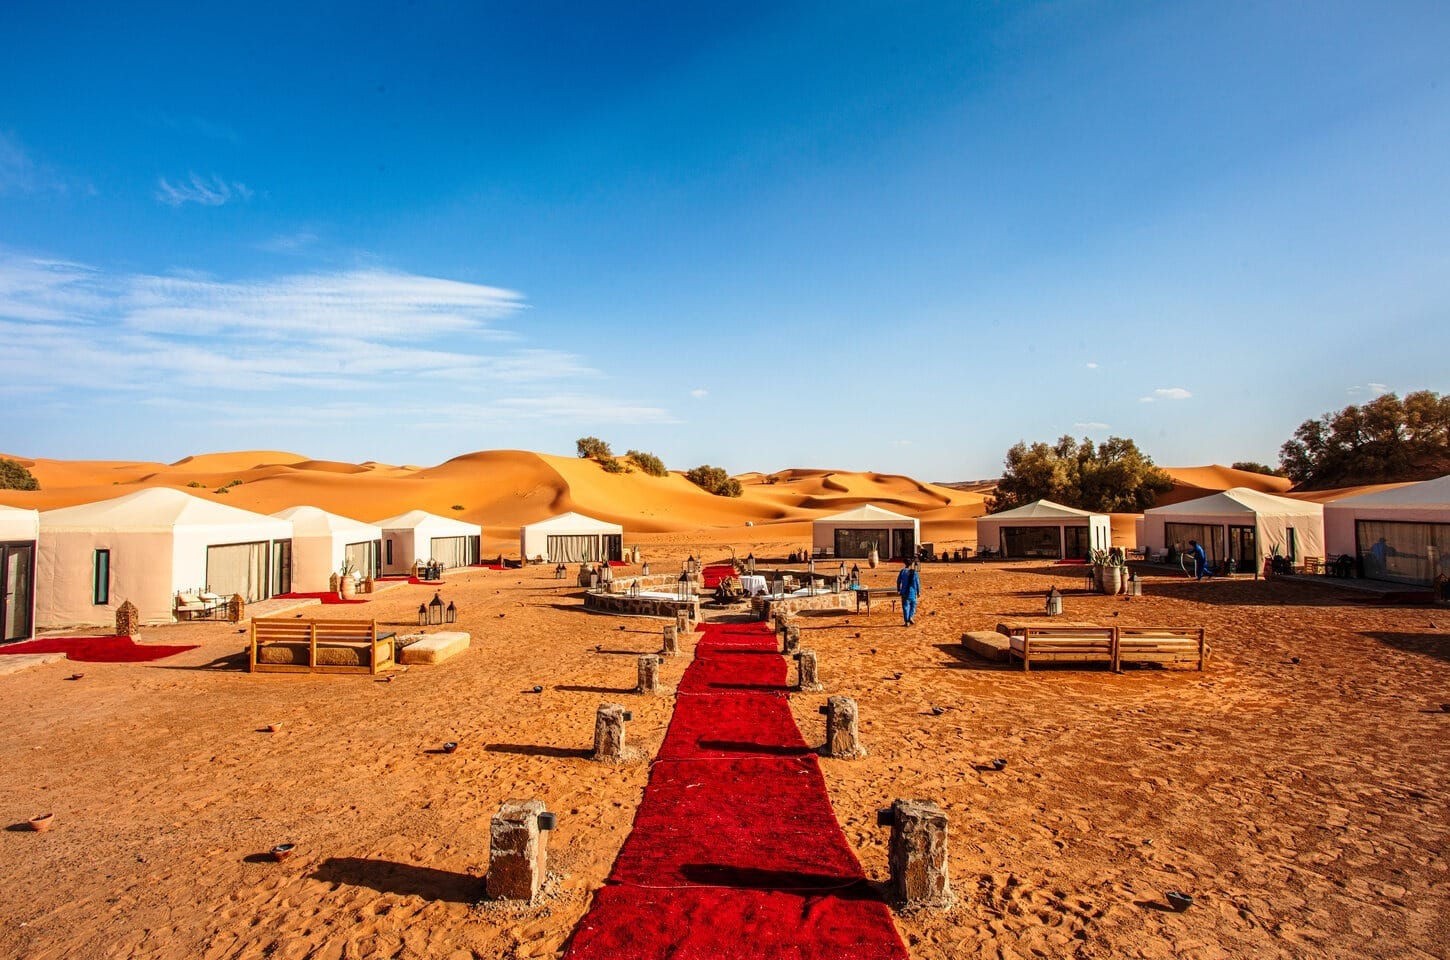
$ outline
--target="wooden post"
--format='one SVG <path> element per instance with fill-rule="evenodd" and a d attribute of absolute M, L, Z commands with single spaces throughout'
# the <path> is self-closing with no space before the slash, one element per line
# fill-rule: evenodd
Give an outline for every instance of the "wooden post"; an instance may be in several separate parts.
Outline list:
<path fill-rule="evenodd" d="M 880 811 L 880 819 L 889 821 L 891 832 L 888 848 L 888 860 L 890 872 L 889 889 L 892 898 L 902 906 L 944 909 L 952 904 L 952 895 L 948 872 L 948 828 L 946 814 L 933 802 L 922 800 L 898 800 L 887 810 Z"/>
<path fill-rule="evenodd" d="M 623 760 L 626 744 L 625 722 L 633 717 L 622 705 L 605 703 L 599 706 L 597 711 L 594 747 L 592 759 L 605 762 L 617 762 Z"/>
<path fill-rule="evenodd" d="M 798 675 L 796 689 L 803 691 L 818 691 L 822 689 L 822 685 L 819 680 L 817 658 L 816 652 L 811 649 L 802 649 L 795 655 L 798 665 Z"/>
<path fill-rule="evenodd" d="M 635 692 L 643 694 L 656 694 L 660 692 L 659 681 L 659 673 L 661 660 L 660 656 L 653 654 L 645 654 L 638 657 L 638 684 Z"/>
<path fill-rule="evenodd" d="M 662 655 L 667 656 L 677 656 L 680 652 L 678 644 L 678 636 L 679 632 L 677 624 L 666 624 L 663 629 L 663 638 Z"/>
<path fill-rule="evenodd" d="M 537 894 L 547 872 L 547 833 L 540 830 L 540 817 L 546 813 L 545 803 L 535 800 L 509 800 L 502 804 L 490 823 L 490 856 L 486 879 L 486 892 L 489 899 L 532 901 Z"/>
<path fill-rule="evenodd" d="M 859 742 L 858 725 L 858 708 L 855 699 L 842 696 L 833 696 L 828 698 L 826 705 L 820 708 L 826 719 L 826 742 L 820 752 L 827 757 L 850 759 L 862 757 L 866 752 Z"/>

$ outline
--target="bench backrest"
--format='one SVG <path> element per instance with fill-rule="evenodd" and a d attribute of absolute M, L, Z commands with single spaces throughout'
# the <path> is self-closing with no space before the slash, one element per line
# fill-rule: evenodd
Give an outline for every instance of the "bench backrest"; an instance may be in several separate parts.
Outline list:
<path fill-rule="evenodd" d="M 1203 640 L 1205 632 L 1203 627 L 1191 628 L 1159 627 L 1118 627 L 1120 640 L 1185 640 L 1198 642 Z"/>
<path fill-rule="evenodd" d="M 1022 629 L 1022 634 L 1026 639 L 1094 641 L 1113 643 L 1117 628 L 1111 627 L 1041 627 L 1029 626 Z"/>
<path fill-rule="evenodd" d="M 251 627 L 252 637 L 260 641 L 310 641 L 314 635 L 320 640 L 335 641 L 373 641 L 376 637 L 376 620 L 312 620 L 292 618 L 257 618 L 252 621 Z"/>

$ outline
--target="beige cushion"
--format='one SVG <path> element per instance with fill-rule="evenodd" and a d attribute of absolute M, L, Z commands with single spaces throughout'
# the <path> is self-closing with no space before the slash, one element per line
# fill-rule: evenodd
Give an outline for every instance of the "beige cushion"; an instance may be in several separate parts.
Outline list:
<path fill-rule="evenodd" d="M 400 641 L 399 663 L 406 665 L 439 663 L 462 652 L 470 646 L 470 634 L 464 632 L 445 631 L 435 633 L 403 637 Z"/>
<path fill-rule="evenodd" d="M 1004 662 L 1009 659 L 1009 637 L 994 631 L 971 631 L 962 635 L 962 645 L 978 656 L 993 661 Z"/>
<path fill-rule="evenodd" d="M 354 666 L 365 667 L 370 665 L 371 651 L 370 646 L 358 645 L 330 645 L 318 643 L 317 664 L 321 666 Z M 307 666 L 311 644 L 305 643 L 267 643 L 258 650 L 257 658 L 259 663 L 272 664 L 289 664 Z"/>

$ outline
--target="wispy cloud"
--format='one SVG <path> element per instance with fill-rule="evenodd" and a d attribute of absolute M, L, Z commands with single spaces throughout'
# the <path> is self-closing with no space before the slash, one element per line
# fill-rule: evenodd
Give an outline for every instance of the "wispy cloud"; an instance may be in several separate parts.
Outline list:
<path fill-rule="evenodd" d="M 385 397 L 392 415 L 434 420 L 446 413 L 457 422 L 507 424 L 570 417 L 582 423 L 674 423 L 665 409 L 619 401 L 589 391 L 585 385 L 606 380 L 581 357 L 561 350 L 527 345 L 525 335 L 500 324 L 526 315 L 522 294 L 501 288 L 392 271 L 364 270 L 227 281 L 201 276 L 113 275 L 82 264 L 14 255 L 0 249 L 0 342 L 5 342 L 9 385 L 48 391 L 53 397 L 77 390 L 124 396 L 129 404 L 183 402 L 187 409 L 225 415 L 228 402 L 293 418 L 317 418 L 328 410 L 346 410 L 356 396 Z"/>
<path fill-rule="evenodd" d="M 1074 423 L 1074 427 L 1078 429 L 1100 431 L 1110 429 L 1110 424 L 1094 421 L 1078 422 Z"/>
<path fill-rule="evenodd" d="M 1095 361 L 1089 361 L 1085 364 L 1085 368 L 1094 370 L 1099 368 L 1099 363 Z"/>
<path fill-rule="evenodd" d="M 1352 397 L 1359 397 L 1366 396 L 1372 398 L 1380 396 L 1391 391 L 1386 384 L 1374 382 L 1370 382 L 1362 385 L 1353 385 L 1347 389 L 1347 393 Z"/>
<path fill-rule="evenodd" d="M 889 445 L 899 447 L 904 447 L 912 445 L 913 441 L 909 439 L 896 439 L 889 441 Z"/>
<path fill-rule="evenodd" d="M 209 177 L 204 177 L 192 172 L 187 179 L 173 182 L 164 177 L 158 179 L 158 188 L 154 197 L 160 202 L 177 208 L 187 203 L 196 203 L 203 206 L 220 206 L 235 200 L 245 201 L 251 199 L 253 192 L 246 184 L 235 181 L 227 181 L 215 174 Z"/>
<path fill-rule="evenodd" d="M 269 252 L 288 254 L 295 254 L 315 246 L 319 239 L 318 235 L 310 231 L 298 231 L 290 234 L 279 234 L 257 245 L 259 249 Z"/>
<path fill-rule="evenodd" d="M 702 399 L 708 396 L 708 390 L 701 388 L 697 388 L 690 391 L 690 397 L 697 399 Z"/>
<path fill-rule="evenodd" d="M 1152 394 L 1138 398 L 1141 402 L 1149 403 L 1161 400 L 1185 400 L 1193 396 L 1189 390 L 1181 387 L 1172 387 L 1168 388 L 1156 388 Z"/>
<path fill-rule="evenodd" d="M 14 135 L 0 131 L 0 196 L 18 196 L 40 194 L 69 194 L 73 192 L 85 195 L 95 195 L 96 191 L 92 184 L 64 176 L 42 163 L 38 163 Z"/>
<path fill-rule="evenodd" d="M 196 115 L 174 115 L 160 110 L 151 116 L 154 121 L 180 133 L 199 136 L 215 140 L 233 143 L 240 143 L 241 139 L 235 130 L 227 124 Z"/>

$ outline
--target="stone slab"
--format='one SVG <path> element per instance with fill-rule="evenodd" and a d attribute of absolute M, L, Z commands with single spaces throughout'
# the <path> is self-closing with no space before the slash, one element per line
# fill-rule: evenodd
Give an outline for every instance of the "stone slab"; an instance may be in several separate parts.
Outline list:
<path fill-rule="evenodd" d="M 458 631 L 443 631 L 434 633 L 420 635 L 416 640 L 405 636 L 406 645 L 401 647 L 399 655 L 399 662 L 404 665 L 420 664 L 425 665 L 440 663 L 460 653 L 469 648 L 471 640 L 470 633 Z"/>
<path fill-rule="evenodd" d="M 1009 636 L 994 631 L 971 631 L 962 635 L 962 645 L 974 654 L 990 661 L 1005 662 L 1009 661 Z"/>
<path fill-rule="evenodd" d="M 57 652 L 53 653 L 25 654 L 16 654 L 0 656 L 0 676 L 17 673 L 31 667 L 38 666 L 67 659 L 64 653 Z"/>

